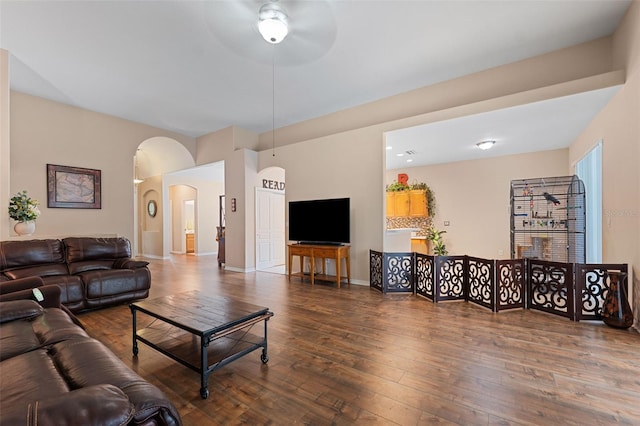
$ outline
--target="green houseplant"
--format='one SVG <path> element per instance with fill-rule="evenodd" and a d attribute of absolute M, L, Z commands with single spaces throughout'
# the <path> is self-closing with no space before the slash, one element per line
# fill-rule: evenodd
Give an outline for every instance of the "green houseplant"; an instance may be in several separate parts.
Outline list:
<path fill-rule="evenodd" d="M 18 222 L 14 227 L 15 232 L 19 235 L 31 235 L 35 230 L 35 220 L 40 216 L 40 211 L 38 207 L 39 203 L 38 201 L 29 197 L 26 190 L 25 192 L 24 190 L 11 197 L 8 209 L 9 217 Z"/>
<path fill-rule="evenodd" d="M 447 232 L 442 230 L 438 230 L 432 224 L 427 230 L 427 237 L 426 235 L 427 240 L 431 241 L 433 245 L 433 250 L 435 255 L 442 256 L 446 256 L 448 253 L 446 246 L 442 237 L 442 233 L 443 234 Z"/>
<path fill-rule="evenodd" d="M 26 191 L 22 191 L 11 197 L 8 210 L 10 218 L 19 222 L 26 222 L 36 220 L 40 214 L 38 207 L 39 203 L 38 201 L 29 197 Z"/>

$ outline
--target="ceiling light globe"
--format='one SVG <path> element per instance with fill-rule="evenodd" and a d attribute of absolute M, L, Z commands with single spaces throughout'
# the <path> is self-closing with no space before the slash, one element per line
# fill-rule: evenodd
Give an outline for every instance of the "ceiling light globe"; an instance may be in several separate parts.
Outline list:
<path fill-rule="evenodd" d="M 488 141 L 483 141 L 476 144 L 477 147 L 482 150 L 487 150 L 491 148 L 495 143 L 495 141 L 491 140 L 486 140 Z"/>
<path fill-rule="evenodd" d="M 273 3 L 268 3 L 260 7 L 258 29 L 265 41 L 272 44 L 277 44 L 283 41 L 288 34 L 288 25 L 287 16 L 279 6 Z"/>

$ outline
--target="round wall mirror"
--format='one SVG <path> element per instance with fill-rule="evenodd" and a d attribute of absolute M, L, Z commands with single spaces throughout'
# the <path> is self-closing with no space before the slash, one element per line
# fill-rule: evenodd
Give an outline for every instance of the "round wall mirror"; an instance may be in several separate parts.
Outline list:
<path fill-rule="evenodd" d="M 156 216 L 157 210 L 157 205 L 155 200 L 150 200 L 147 205 L 147 209 L 149 216 L 154 217 Z"/>

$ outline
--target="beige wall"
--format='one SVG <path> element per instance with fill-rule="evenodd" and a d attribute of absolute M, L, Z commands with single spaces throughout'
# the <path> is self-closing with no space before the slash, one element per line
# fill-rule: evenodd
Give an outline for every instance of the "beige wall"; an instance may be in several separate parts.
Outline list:
<path fill-rule="evenodd" d="M 603 141 L 603 261 L 614 263 L 625 262 L 631 265 L 633 272 L 633 300 L 640 300 L 640 95 L 640 2 L 635 0 L 613 37 L 614 65 L 626 70 L 626 83 L 582 133 L 570 148 L 570 163 L 575 165 L 599 140 Z M 640 314 L 640 303 L 636 303 L 635 316 L 637 327 Z"/>
<path fill-rule="evenodd" d="M 7 212 L 9 205 L 9 199 L 12 195 L 10 191 L 10 128 L 9 124 L 10 113 L 9 68 L 9 56 L 8 51 L 0 48 L 0 212 Z M 8 238 L 10 234 L 9 226 L 5 226 L 4 223 L 7 219 L 2 219 L 0 222 L 4 224 L 0 227 L 0 240 L 4 240 Z"/>
<path fill-rule="evenodd" d="M 504 259 L 510 257 L 510 181 L 516 179 L 570 175 L 568 164 L 568 149 L 557 150 L 506 156 L 478 160 L 455 162 L 429 166 L 388 170 L 386 184 L 393 182 L 399 173 L 408 173 L 410 183 L 414 180 L 427 183 L 434 193 L 436 200 L 436 210 L 433 222 L 438 229 L 447 231 L 443 236 L 447 249 L 451 255 L 462 254 L 491 259 Z M 444 226 L 444 221 L 449 221 L 450 226 Z"/>
<path fill-rule="evenodd" d="M 36 232 L 33 237 L 99 234 L 118 234 L 133 240 L 134 233 L 133 224 L 134 211 L 133 158 L 139 143 L 155 136 L 164 136 L 172 138 L 180 142 L 191 151 L 195 151 L 195 139 L 145 125 L 11 91 L 10 121 L 11 127 L 11 185 L 10 190 L 12 194 L 24 189 L 33 197 L 40 201 L 42 214 L 38 220 Z M 102 170 L 102 209 L 73 209 L 47 208 L 46 163 Z M 5 231 L 13 226 L 7 215 L 3 215 L 0 223 Z"/>

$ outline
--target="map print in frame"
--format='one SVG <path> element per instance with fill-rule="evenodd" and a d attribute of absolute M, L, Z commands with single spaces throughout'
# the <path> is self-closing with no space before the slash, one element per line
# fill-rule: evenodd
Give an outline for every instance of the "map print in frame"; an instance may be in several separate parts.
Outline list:
<path fill-rule="evenodd" d="M 47 186 L 48 190 L 47 199 L 49 208 L 74 208 L 101 209 L 101 171 L 93 169 L 47 164 Z"/>

